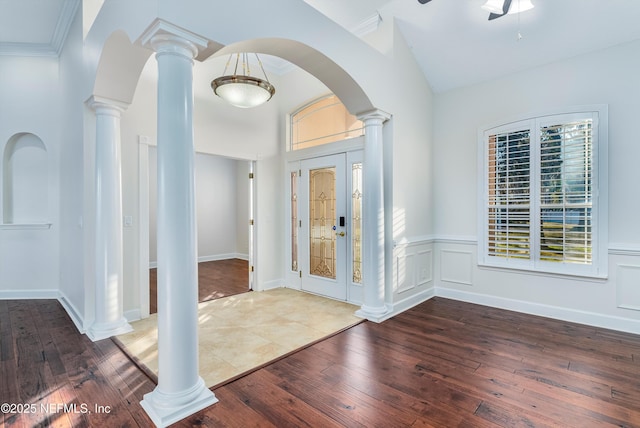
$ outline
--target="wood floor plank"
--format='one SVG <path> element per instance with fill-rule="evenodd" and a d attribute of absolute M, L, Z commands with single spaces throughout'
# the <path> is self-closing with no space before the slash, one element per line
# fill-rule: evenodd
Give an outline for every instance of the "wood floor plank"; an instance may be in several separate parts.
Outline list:
<path fill-rule="evenodd" d="M 0 300 L 0 361 L 6 361 L 14 358 L 13 349 L 13 335 L 11 325 L 11 321 L 8 302 Z"/>
<path fill-rule="evenodd" d="M 249 291 L 249 270 L 248 261 L 240 259 L 225 259 L 198 263 L 198 280 L 199 302 L 201 302 L 229 296 L 242 293 Z M 150 313 L 157 313 L 157 267 L 150 270 Z"/>
<path fill-rule="evenodd" d="M 640 427 L 640 336 L 585 326 L 439 298 L 434 298 L 380 324 L 365 322 L 214 390 L 220 402 L 175 424 L 176 427 L 376 427 L 468 427 L 481 428 L 530 426 L 595 427 Z M 32 414 L 4 414 L 0 428 L 41 426 L 74 427 L 114 426 L 149 427 L 151 422 L 139 403 L 143 395 L 156 386 L 110 339 L 94 343 L 78 331 L 57 301 L 0 301 L 0 396 L 4 400 L 40 404 L 55 403 L 109 407 L 110 414 L 59 412 Z"/>
<path fill-rule="evenodd" d="M 290 427 L 294 428 L 303 427 L 315 427 L 320 426 L 329 428 L 344 426 L 337 423 L 328 415 L 322 413 L 299 397 L 292 394 L 276 384 L 279 379 L 275 378 L 265 370 L 260 370 L 223 388 L 233 391 L 245 403 L 267 421 L 279 427 Z"/>

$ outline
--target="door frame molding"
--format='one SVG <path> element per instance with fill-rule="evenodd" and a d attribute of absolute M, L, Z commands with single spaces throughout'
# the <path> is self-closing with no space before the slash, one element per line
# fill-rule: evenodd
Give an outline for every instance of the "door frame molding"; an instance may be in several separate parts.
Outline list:
<path fill-rule="evenodd" d="M 149 200 L 149 187 L 150 183 L 149 172 L 149 146 L 157 146 L 154 140 L 153 143 L 148 136 L 138 135 L 138 229 L 137 233 L 138 243 L 138 250 L 136 254 L 137 270 L 136 275 L 139 299 L 138 309 L 132 319 L 144 319 L 150 316 L 149 270 L 150 266 L 149 241 L 150 237 L 149 226 L 150 205 Z M 255 160 L 247 159 L 235 159 L 249 163 L 248 170 L 255 175 L 250 185 L 252 188 L 249 192 L 249 217 L 254 219 L 254 225 L 250 227 L 249 238 L 249 263 L 255 270 L 249 269 L 248 286 L 249 290 L 257 290 L 256 280 L 258 271 L 257 260 L 257 203 L 256 199 L 257 177 L 256 172 L 257 166 Z"/>
<path fill-rule="evenodd" d="M 348 166 L 351 158 L 357 156 L 362 162 L 364 158 L 364 135 L 356 138 L 300 150 L 286 152 L 283 157 L 284 165 L 284 175 L 283 184 L 285 191 L 285 234 L 284 279 L 285 287 L 301 291 L 301 279 L 298 271 L 291 271 L 291 254 L 292 250 L 290 237 L 291 227 L 291 190 L 290 186 L 291 172 L 298 172 L 302 161 L 336 154 L 345 153 Z M 347 290 L 347 302 L 361 306 L 363 299 L 363 285 L 352 283 L 352 266 L 348 265 L 346 282 Z M 347 167 L 347 174 L 346 183 L 347 189 L 351 189 L 351 176 Z M 348 241 L 347 248 L 348 258 L 351 259 L 351 245 Z M 350 198 L 347 196 L 347 204 L 350 204 Z"/>

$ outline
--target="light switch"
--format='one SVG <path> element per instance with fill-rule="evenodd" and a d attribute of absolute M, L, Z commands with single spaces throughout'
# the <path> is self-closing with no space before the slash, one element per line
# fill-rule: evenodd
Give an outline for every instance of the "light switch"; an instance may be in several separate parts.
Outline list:
<path fill-rule="evenodd" d="M 132 227 L 132 216 L 124 216 L 124 227 Z"/>

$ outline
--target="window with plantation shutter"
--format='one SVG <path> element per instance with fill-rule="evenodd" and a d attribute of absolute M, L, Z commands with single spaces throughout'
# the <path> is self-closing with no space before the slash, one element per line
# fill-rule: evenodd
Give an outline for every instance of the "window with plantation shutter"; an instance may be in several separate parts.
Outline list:
<path fill-rule="evenodd" d="M 600 107 L 595 110 L 544 116 L 511 123 L 482 131 L 482 214 L 481 223 L 482 237 L 479 241 L 479 261 L 481 265 L 527 269 L 555 273 L 595 276 L 606 276 L 607 199 L 606 194 L 606 126 L 607 114 L 606 107 Z"/>
<path fill-rule="evenodd" d="M 530 176 L 531 166 L 530 133 L 527 129 L 515 131 L 498 133 L 489 136 L 489 174 L 488 178 L 489 184 L 488 192 L 489 196 L 488 217 L 488 253 L 492 256 L 519 259 L 530 259 L 531 253 L 531 229 L 530 225 L 531 201 L 531 181 Z"/>
<path fill-rule="evenodd" d="M 592 226 L 592 119 L 586 119 L 570 123 L 542 126 L 540 133 L 540 259 L 553 262 L 592 264 L 591 234 Z"/>

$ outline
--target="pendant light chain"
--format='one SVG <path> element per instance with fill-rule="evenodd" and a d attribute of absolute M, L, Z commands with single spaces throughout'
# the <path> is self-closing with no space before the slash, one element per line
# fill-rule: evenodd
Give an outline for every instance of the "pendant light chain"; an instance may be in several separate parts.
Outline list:
<path fill-rule="evenodd" d="M 249 62 L 248 60 L 247 53 L 243 53 L 243 72 L 245 76 L 249 76 L 251 75 Z"/>
<path fill-rule="evenodd" d="M 517 33 L 516 40 L 519 41 L 523 38 L 523 37 L 520 30 L 521 29 L 520 20 L 520 13 L 517 13 Z M 522 10 L 520 8 L 520 0 L 517 0 L 518 4 L 518 10 Z"/>
<path fill-rule="evenodd" d="M 267 82 L 269 82 L 268 76 L 267 75 L 264 69 L 262 62 L 256 52 L 255 56 L 256 54 L 257 61 L 263 74 L 264 75 Z"/>

